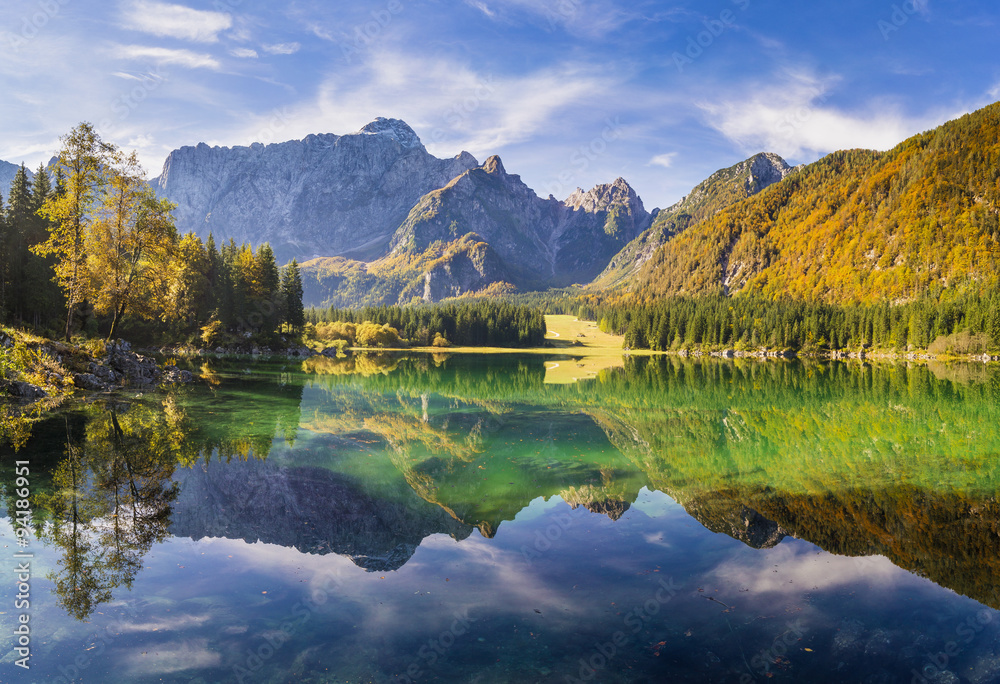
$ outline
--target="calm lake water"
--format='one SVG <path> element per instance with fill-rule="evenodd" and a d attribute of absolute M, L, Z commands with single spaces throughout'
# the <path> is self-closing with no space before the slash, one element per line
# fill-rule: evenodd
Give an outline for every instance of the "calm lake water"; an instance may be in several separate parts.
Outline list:
<path fill-rule="evenodd" d="M 453 356 L 331 358 L 281 363 L 207 361 L 197 386 L 79 403 L 38 425 L 20 451 L 0 451 L 5 488 L 0 533 L 3 586 L 0 681 L 6 682 L 602 682 L 998 682 L 1000 672 L 1000 371 L 983 367 L 922 367 L 631 358 L 625 366 L 573 385 L 547 385 L 542 356 Z M 15 536 L 14 460 L 29 462 L 35 532 L 31 539 L 31 670 L 15 667 Z"/>

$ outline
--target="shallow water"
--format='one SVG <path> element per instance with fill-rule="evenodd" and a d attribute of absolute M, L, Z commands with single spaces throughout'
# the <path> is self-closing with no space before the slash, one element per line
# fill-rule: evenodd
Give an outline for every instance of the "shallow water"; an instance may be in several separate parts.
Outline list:
<path fill-rule="evenodd" d="M 991 368 L 879 366 L 639 358 L 575 385 L 547 385 L 539 356 L 374 357 L 275 364 L 213 361 L 201 369 L 206 381 L 189 388 L 80 403 L 38 425 L 22 450 L 1 452 L 6 517 L 0 520 L 3 571 L 14 574 L 14 460 L 30 462 L 34 524 L 30 609 L 14 609 L 16 584 L 8 583 L 2 606 L 0 681 L 173 682 L 1000 682 L 1000 433 L 1000 376 Z M 24 611 L 31 616 L 31 670 L 19 669 L 11 627 Z"/>

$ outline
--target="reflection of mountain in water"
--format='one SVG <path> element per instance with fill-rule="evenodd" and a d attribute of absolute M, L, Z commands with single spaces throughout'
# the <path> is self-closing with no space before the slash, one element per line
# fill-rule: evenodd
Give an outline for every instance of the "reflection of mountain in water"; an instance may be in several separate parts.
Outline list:
<path fill-rule="evenodd" d="M 253 543 L 258 541 L 294 548 L 305 553 L 325 554 L 331 552 L 347 556 L 359 566 L 369 571 L 395 570 L 407 562 L 423 539 L 435 533 L 449 534 L 456 539 L 466 539 L 474 528 L 457 521 L 440 508 L 412 496 L 399 500 L 377 500 L 364 493 L 350 478 L 321 468 L 303 467 L 282 467 L 259 461 L 214 462 L 177 472 L 181 493 L 174 507 L 170 531 L 173 535 L 200 539 L 204 537 L 237 538 Z"/>
<path fill-rule="evenodd" d="M 705 496 L 688 502 L 684 507 L 686 511 L 708 529 L 713 532 L 725 534 L 753 548 L 760 549 L 768 549 L 777 546 L 788 533 L 781 526 L 740 502 L 718 496 Z"/>
<path fill-rule="evenodd" d="M 331 363 L 302 386 L 288 373 L 225 380 L 202 396 L 193 388 L 137 410 L 119 411 L 126 434 L 141 446 L 126 453 L 160 453 L 180 487 L 169 530 L 178 536 L 230 538 L 288 546 L 307 553 L 346 555 L 367 571 L 401 568 L 425 537 L 440 532 L 465 540 L 475 527 L 487 538 L 536 498 L 558 496 L 571 505 L 619 520 L 644 486 L 669 494 L 707 528 L 757 548 L 771 548 L 789 534 L 845 556 L 883 555 L 899 566 L 1000 609 L 1000 509 L 995 498 L 1000 484 L 999 383 L 993 374 L 978 381 L 940 379 L 924 368 L 680 362 L 676 359 L 635 359 L 587 384 L 545 387 L 542 358 L 457 357 L 447 360 L 396 358 L 377 372 L 359 375 L 359 364 Z M 111 442 L 107 416 L 87 413 L 86 466 L 102 469 Z M 51 445 L 35 440 L 27 448 L 40 463 Z M 267 457 L 276 438 L 285 448 Z M 330 447 L 332 443 L 356 445 L 354 450 Z"/>

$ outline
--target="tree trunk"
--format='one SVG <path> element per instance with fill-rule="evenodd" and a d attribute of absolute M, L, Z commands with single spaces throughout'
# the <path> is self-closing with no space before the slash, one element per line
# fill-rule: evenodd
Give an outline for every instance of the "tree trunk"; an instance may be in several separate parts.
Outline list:
<path fill-rule="evenodd" d="M 115 315 L 112 324 L 107 341 L 111 342 L 114 338 L 118 328 L 119 324 L 124 317 L 127 305 L 124 301 L 121 306 L 115 311 Z"/>
<path fill-rule="evenodd" d="M 67 343 L 71 341 L 71 332 L 72 328 L 73 316 L 75 304 L 71 302 L 68 306 L 67 318 L 64 336 Z"/>

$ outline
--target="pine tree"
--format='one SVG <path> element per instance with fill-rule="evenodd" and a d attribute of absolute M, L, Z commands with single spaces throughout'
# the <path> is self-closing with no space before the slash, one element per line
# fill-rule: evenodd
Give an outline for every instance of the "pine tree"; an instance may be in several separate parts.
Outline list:
<path fill-rule="evenodd" d="M 282 321 L 282 305 L 280 293 L 281 285 L 281 277 L 273 251 L 268 243 L 264 243 L 259 249 L 253 260 L 253 278 L 252 295 L 255 301 L 255 307 L 258 311 L 262 319 L 261 330 L 268 333 L 275 331 Z"/>
<path fill-rule="evenodd" d="M 303 288 L 300 270 L 297 262 L 294 258 L 289 265 L 285 268 L 282 277 L 281 289 L 282 297 L 285 303 L 285 310 L 284 321 L 296 332 L 302 329 L 305 324 L 305 318 L 303 304 Z"/>
<path fill-rule="evenodd" d="M 989 321 L 989 334 L 991 338 L 994 349 L 1000 349 L 1000 294 L 995 294 L 991 302 Z"/>
<path fill-rule="evenodd" d="M 5 295 L 4 300 L 8 310 L 17 318 L 21 318 L 27 294 L 25 272 L 28 255 L 28 239 L 34 219 L 35 209 L 25 166 L 22 164 L 18 169 L 11 186 L 7 212 L 7 240 L 4 271 Z"/>

